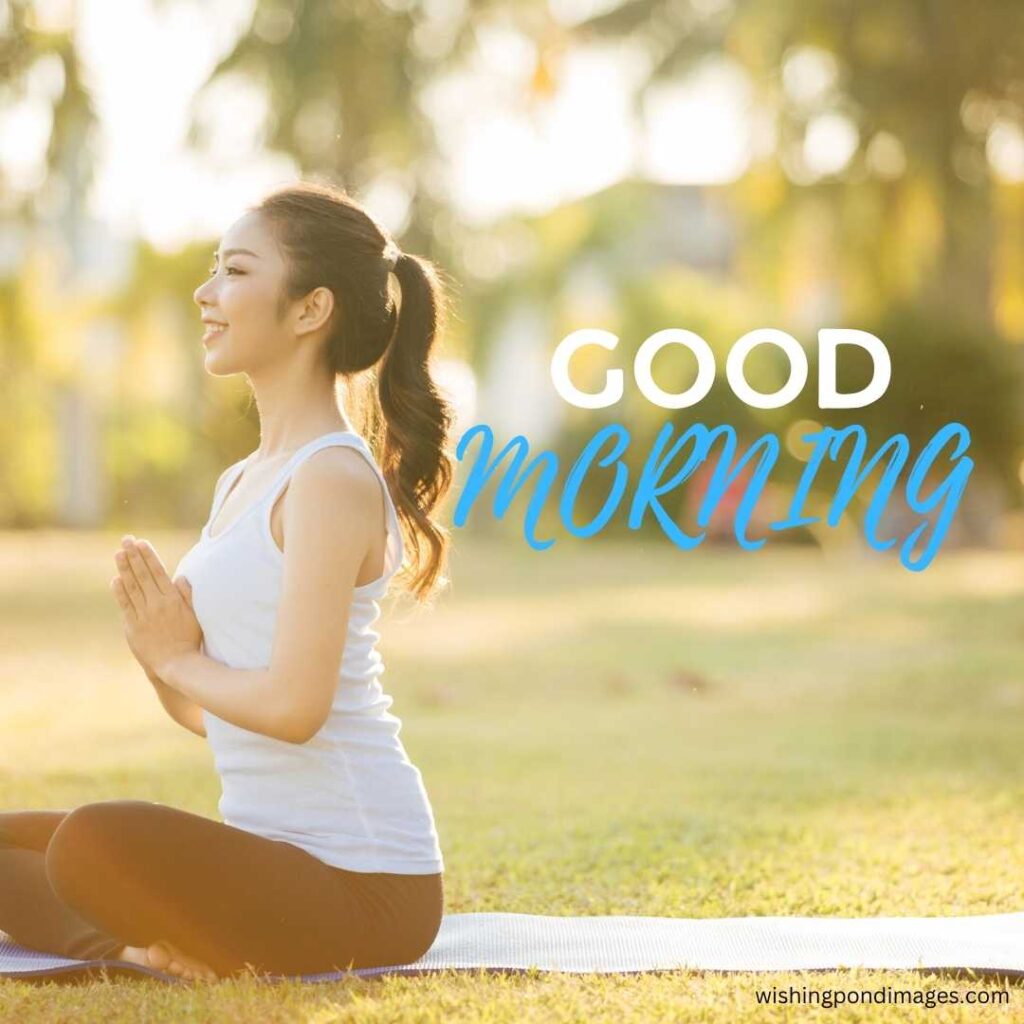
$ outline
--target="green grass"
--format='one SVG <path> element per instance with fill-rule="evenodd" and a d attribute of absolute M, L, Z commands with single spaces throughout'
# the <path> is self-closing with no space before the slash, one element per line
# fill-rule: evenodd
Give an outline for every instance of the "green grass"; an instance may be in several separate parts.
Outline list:
<path fill-rule="evenodd" d="M 698 916 L 785 915 L 936 915 L 1024 910 L 1024 779 L 1019 772 L 1024 691 L 1024 555 L 944 551 L 924 573 L 909 573 L 892 557 L 828 555 L 809 549 L 681 552 L 664 543 L 559 543 L 546 552 L 456 533 L 452 591 L 426 612 L 401 602 L 388 608 L 383 625 L 386 683 L 403 723 L 402 737 L 431 794 L 445 856 L 447 911 Z M 123 643 L 117 609 L 108 590 L 115 534 L 0 534 L 0 808 L 59 808 L 120 796 L 158 800 L 216 818 L 218 786 L 207 745 L 166 718 Z M 0 981 L 0 1018 L 21 1021 L 371 1021 L 1010 1020 L 1007 1008 L 757 1008 L 755 993 L 772 985 L 992 992 L 996 982 L 892 972 L 708 975 L 679 971 L 630 977 L 444 975 L 269 988 L 243 978 L 183 991 L 158 983 L 105 980 L 74 988 Z M 148 534 L 172 567 L 191 536 Z M 1011 1006 L 1024 1005 L 1024 990 L 1012 989 Z"/>

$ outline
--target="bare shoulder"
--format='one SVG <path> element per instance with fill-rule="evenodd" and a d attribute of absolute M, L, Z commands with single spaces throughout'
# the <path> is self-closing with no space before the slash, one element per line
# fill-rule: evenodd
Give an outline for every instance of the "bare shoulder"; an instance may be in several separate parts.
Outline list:
<path fill-rule="evenodd" d="M 301 504 L 308 503 L 318 507 L 329 507 L 333 510 L 346 510 L 350 513 L 361 512 L 371 516 L 380 510 L 383 499 L 381 483 L 375 470 L 359 452 L 349 447 L 330 446 L 321 449 L 306 458 L 293 474 L 292 487 Z"/>

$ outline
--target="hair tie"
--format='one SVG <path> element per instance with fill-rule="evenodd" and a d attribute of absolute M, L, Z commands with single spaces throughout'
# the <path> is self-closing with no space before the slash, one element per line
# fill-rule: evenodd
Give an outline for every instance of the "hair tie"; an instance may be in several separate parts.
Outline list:
<path fill-rule="evenodd" d="M 402 254 L 398 247 L 393 241 L 389 240 L 383 252 L 383 260 L 389 272 L 394 270 L 397 264 L 398 260 Z"/>

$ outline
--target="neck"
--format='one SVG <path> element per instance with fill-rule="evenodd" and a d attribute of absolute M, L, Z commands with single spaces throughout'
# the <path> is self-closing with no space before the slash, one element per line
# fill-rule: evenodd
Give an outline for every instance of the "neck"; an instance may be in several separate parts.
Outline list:
<path fill-rule="evenodd" d="M 295 360 L 287 367 L 273 367 L 273 373 L 249 374 L 259 414 L 260 430 L 260 446 L 254 454 L 257 460 L 271 459 L 293 452 L 318 436 L 337 431 L 355 431 L 346 414 L 334 380 L 322 373 L 316 374 Z"/>

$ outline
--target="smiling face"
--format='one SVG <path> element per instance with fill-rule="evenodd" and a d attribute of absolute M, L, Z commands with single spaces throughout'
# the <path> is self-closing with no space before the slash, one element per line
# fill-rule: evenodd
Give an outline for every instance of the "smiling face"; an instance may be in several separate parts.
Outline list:
<path fill-rule="evenodd" d="M 211 277 L 194 291 L 194 299 L 200 307 L 204 330 L 203 343 L 206 350 L 206 368 L 216 376 L 256 370 L 289 355 L 294 349 L 296 337 L 288 303 L 283 311 L 278 301 L 283 294 L 287 268 L 284 257 L 265 220 L 257 212 L 250 212 L 238 219 L 224 234 L 210 271 Z"/>

